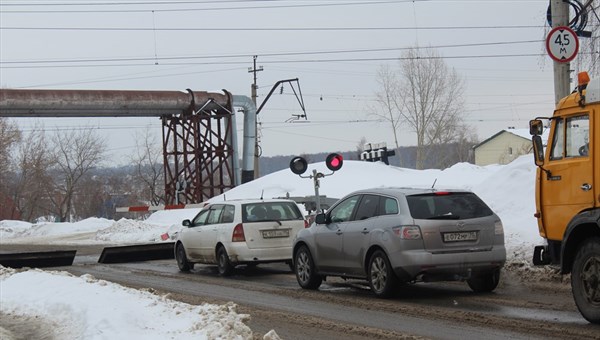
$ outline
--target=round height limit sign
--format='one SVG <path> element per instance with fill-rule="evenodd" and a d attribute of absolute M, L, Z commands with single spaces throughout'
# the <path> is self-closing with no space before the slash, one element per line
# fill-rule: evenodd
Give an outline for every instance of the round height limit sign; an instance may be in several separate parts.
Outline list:
<path fill-rule="evenodd" d="M 548 53 L 553 60 L 563 63 L 569 62 L 574 59 L 578 51 L 579 43 L 576 33 L 571 28 L 564 26 L 552 28 L 546 39 L 546 48 Z"/>

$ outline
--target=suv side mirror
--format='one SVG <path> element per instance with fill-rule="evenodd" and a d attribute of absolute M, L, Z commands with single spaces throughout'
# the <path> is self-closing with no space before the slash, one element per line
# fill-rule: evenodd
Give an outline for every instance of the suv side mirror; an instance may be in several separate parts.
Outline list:
<path fill-rule="evenodd" d="M 191 221 L 188 219 L 186 219 L 182 221 L 182 226 L 189 227 L 192 225 Z"/>
<path fill-rule="evenodd" d="M 538 166 L 543 166 L 544 164 L 544 153 L 542 140 L 540 136 L 539 135 L 535 135 L 532 137 L 533 149 L 535 164 Z"/>
<path fill-rule="evenodd" d="M 327 224 L 327 218 L 325 213 L 320 213 L 315 216 L 315 223 L 318 224 Z"/>
<path fill-rule="evenodd" d="M 530 132 L 531 135 L 534 136 L 539 136 L 543 134 L 543 123 L 542 121 L 538 119 L 534 119 L 529 122 Z"/>

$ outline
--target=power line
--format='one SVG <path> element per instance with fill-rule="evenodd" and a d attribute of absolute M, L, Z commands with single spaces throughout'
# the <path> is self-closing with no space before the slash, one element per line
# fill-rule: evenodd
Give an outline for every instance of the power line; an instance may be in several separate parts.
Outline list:
<path fill-rule="evenodd" d="M 33 27 L 1 26 L 0 30 L 42 30 L 46 31 L 50 30 L 55 31 L 270 31 L 365 31 L 394 30 L 460 30 L 483 29 L 520 29 L 543 28 L 547 26 L 541 25 L 516 25 L 504 26 L 496 25 L 494 26 L 439 26 L 417 27 L 235 27 L 179 27 L 163 28 L 141 27 Z"/>
<path fill-rule="evenodd" d="M 113 62 L 146 61 L 182 60 L 205 59 L 220 59 L 242 58 L 246 59 L 257 54 L 231 54 L 229 55 L 188 56 L 154 57 L 111 58 L 99 59 L 76 59 L 54 60 L 5 61 L 0 60 L 0 65 L 5 64 L 20 64 L 73 63 L 100 62 Z M 414 47 L 391 47 L 389 48 L 349 49 L 341 50 L 318 51 L 282 52 L 258 54 L 262 58 L 288 56 L 317 55 L 358 53 L 365 53 L 411 50 Z M 512 41 L 489 42 L 479 43 L 455 44 L 431 46 L 427 48 L 459 48 L 470 47 L 493 46 L 521 44 L 539 43 L 544 41 L 536 38 L 536 40 Z M 237 64 L 242 63 L 246 64 L 246 61 L 234 62 Z M 219 61 L 218 63 L 228 63 Z"/>
<path fill-rule="evenodd" d="M 271 5 L 247 6 L 216 7 L 204 8 L 176 8 L 154 9 L 155 12 L 179 12 L 202 11 L 218 11 L 241 10 L 255 10 L 272 9 L 295 8 L 330 7 L 373 5 L 401 3 L 411 3 L 415 0 L 391 0 L 393 1 L 372 1 L 323 3 L 303 4 Z M 132 13 L 149 12 L 149 9 L 124 9 L 108 10 L 95 8 L 90 10 L 4 10 L 1 12 L 6 14 L 17 13 L 59 13 L 63 14 L 70 13 Z M 149 2 L 147 3 L 105 3 L 104 6 L 139 5 L 147 5 L 147 6 L 160 4 L 169 5 L 173 4 L 169 2 L 157 3 L 159 2 Z M 42 4 L 38 3 L 32 5 L 41 6 L 46 6 L 49 4 Z M 179 2 L 182 4 L 192 4 L 191 3 Z M 18 4 L 9 4 L 12 6 L 18 6 Z M 85 6 L 85 4 L 77 4 L 80 6 Z M 416 0 L 417 1 L 429 1 L 427 0 Z M 68 6 L 66 3 L 62 6 Z M 5 6 L 8 4 L 1 4 Z"/>

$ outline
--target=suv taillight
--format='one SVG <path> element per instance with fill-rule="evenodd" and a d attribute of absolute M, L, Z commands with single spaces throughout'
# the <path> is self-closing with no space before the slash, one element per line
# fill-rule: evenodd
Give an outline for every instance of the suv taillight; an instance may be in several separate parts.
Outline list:
<path fill-rule="evenodd" d="M 236 225 L 233 231 L 232 238 L 232 242 L 245 242 L 245 236 L 243 226 L 241 223 Z"/>
<path fill-rule="evenodd" d="M 304 219 L 304 226 L 305 228 L 309 228 L 310 226 L 310 224 L 308 220 L 306 219 Z"/>
<path fill-rule="evenodd" d="M 420 229 L 418 226 L 399 226 L 401 227 L 396 227 L 392 228 L 394 234 L 398 236 L 402 239 L 413 240 L 421 239 L 422 237 Z"/>

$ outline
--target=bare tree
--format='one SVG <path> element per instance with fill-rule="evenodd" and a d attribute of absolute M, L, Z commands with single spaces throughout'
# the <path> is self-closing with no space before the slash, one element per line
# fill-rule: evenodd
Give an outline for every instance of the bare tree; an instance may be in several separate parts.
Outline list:
<path fill-rule="evenodd" d="M 48 171 L 50 168 L 54 167 L 55 163 L 49 152 L 48 145 L 44 132 L 41 127 L 36 127 L 23 138 L 23 142 L 19 146 L 19 150 L 17 156 L 16 175 L 11 188 L 17 205 L 22 215 L 22 219 L 29 221 L 49 213 L 51 208 L 48 203 L 48 193 L 52 186 L 53 180 Z"/>
<path fill-rule="evenodd" d="M 136 150 L 131 159 L 135 167 L 135 180 L 144 185 L 141 189 L 141 197 L 150 201 L 152 205 L 157 205 L 165 202 L 164 181 L 163 151 L 161 142 L 157 141 L 155 136 L 151 134 L 149 129 L 146 129 L 143 134 L 136 135 Z"/>
<path fill-rule="evenodd" d="M 0 179 L 2 179 L 0 183 L 7 183 L 5 179 L 6 174 L 9 172 L 11 163 L 11 154 L 13 147 L 17 145 L 21 138 L 21 134 L 17 127 L 8 120 L 4 118 L 0 118 Z M 0 190 L 4 190 L 1 187 Z"/>
<path fill-rule="evenodd" d="M 398 129 L 403 119 L 402 112 L 402 104 L 398 95 L 400 89 L 397 75 L 389 65 L 384 65 L 379 68 L 377 75 L 377 81 L 379 85 L 380 91 L 376 93 L 376 100 L 379 106 L 380 112 L 377 108 L 372 110 L 374 115 L 390 123 L 395 143 L 395 149 L 399 150 L 398 136 L 397 138 Z"/>
<path fill-rule="evenodd" d="M 61 221 L 70 220 L 73 213 L 73 204 L 75 195 L 81 180 L 91 169 L 97 166 L 103 160 L 106 147 L 105 141 L 90 128 L 72 131 L 60 132 L 52 136 L 51 141 L 51 154 L 56 164 L 54 168 L 56 178 L 52 187 L 48 194 L 54 208 L 55 213 Z M 84 196 L 82 199 L 90 199 Z"/>
<path fill-rule="evenodd" d="M 430 48 L 414 48 L 406 51 L 402 57 L 398 74 L 394 75 L 387 71 L 380 73 L 380 84 L 386 84 L 378 96 L 383 107 L 388 110 L 384 113 L 393 118 L 389 119 L 395 131 L 400 123 L 408 125 L 416 134 L 417 139 L 416 156 L 416 169 L 423 169 L 426 160 L 436 145 L 442 145 L 454 142 L 460 129 L 464 128 L 463 117 L 463 102 L 464 82 L 453 69 L 449 68 L 438 53 Z"/>

